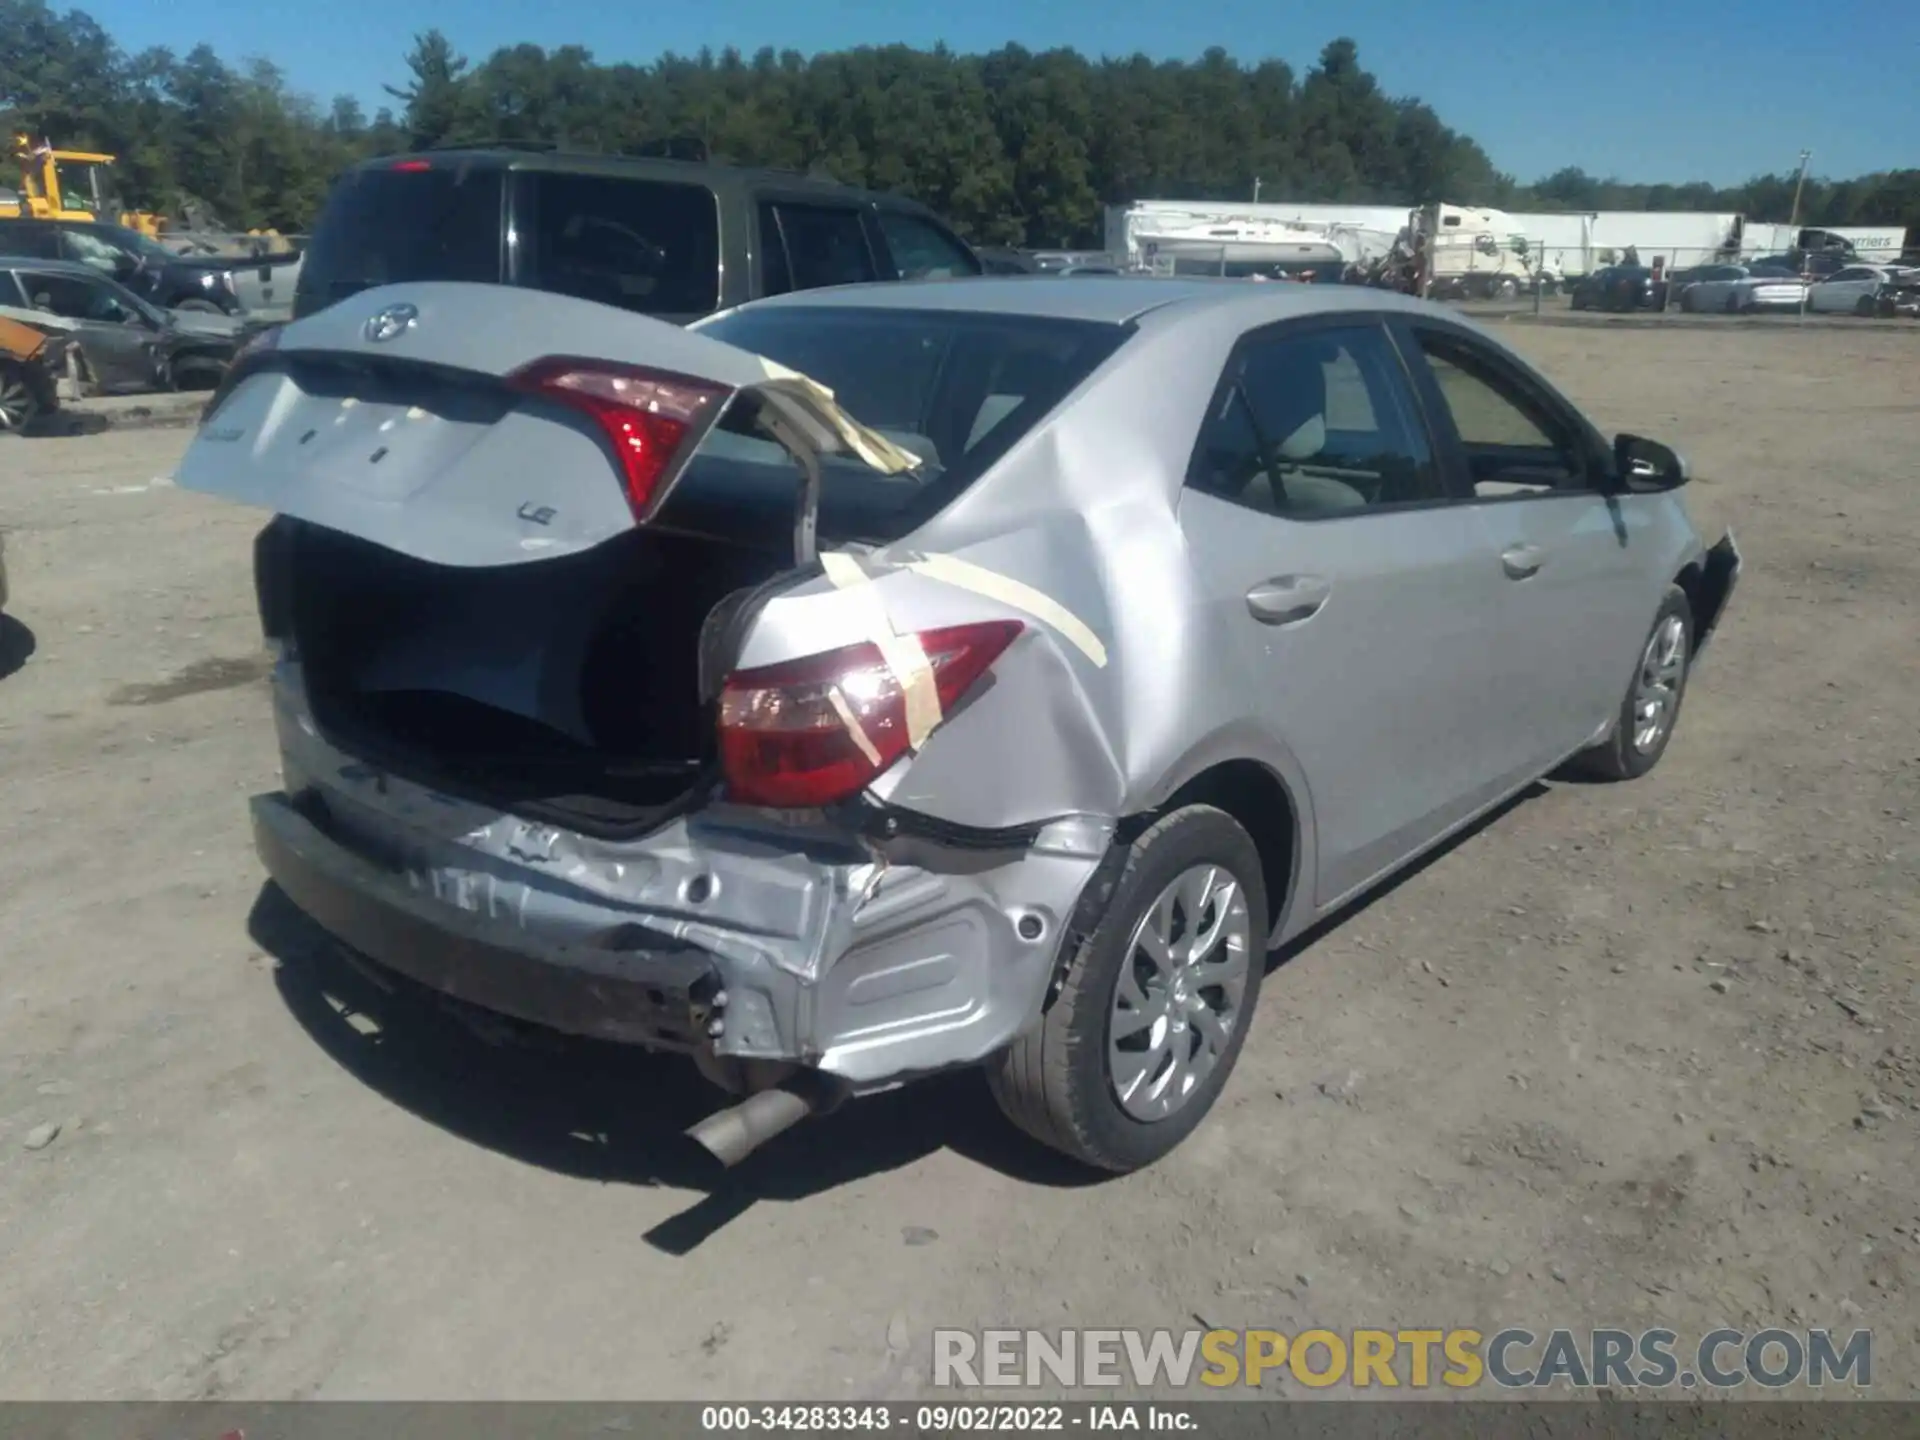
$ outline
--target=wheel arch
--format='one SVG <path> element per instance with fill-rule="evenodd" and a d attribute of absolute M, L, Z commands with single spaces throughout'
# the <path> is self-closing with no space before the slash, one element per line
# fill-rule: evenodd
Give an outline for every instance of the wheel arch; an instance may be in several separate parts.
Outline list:
<path fill-rule="evenodd" d="M 1127 839 L 1140 833 L 1164 816 L 1192 805 L 1209 805 L 1226 813 L 1245 829 L 1258 851 L 1267 899 L 1268 944 L 1280 935 L 1294 913 L 1309 859 L 1304 809 L 1296 802 L 1293 790 L 1275 769 L 1259 760 L 1233 756 L 1213 762 L 1184 780 L 1159 804 L 1128 819 L 1122 830 Z"/>

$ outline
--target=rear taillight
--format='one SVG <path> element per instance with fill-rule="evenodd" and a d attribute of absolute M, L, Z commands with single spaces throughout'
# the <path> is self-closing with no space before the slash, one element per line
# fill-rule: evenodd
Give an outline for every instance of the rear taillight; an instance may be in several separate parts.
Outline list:
<path fill-rule="evenodd" d="M 686 450 L 690 438 L 696 439 L 730 393 L 725 387 L 679 375 L 587 359 L 557 357 L 539 360 L 508 377 L 506 382 L 518 391 L 566 405 L 591 417 L 601 427 L 618 460 L 630 505 L 637 520 L 647 519 L 661 497 L 661 483 Z"/>
<path fill-rule="evenodd" d="M 724 683 L 719 706 L 719 750 L 729 798 L 740 804 L 811 809 L 855 795 L 901 757 L 909 743 L 905 691 L 877 647 L 866 643 L 783 665 L 735 673 Z M 921 632 L 917 638 L 931 670 L 942 716 L 951 710 L 1023 630 L 1019 621 L 1000 621 Z"/>
<path fill-rule="evenodd" d="M 390 170 L 402 172 L 423 172 L 431 169 L 431 162 L 424 159 L 404 159 L 395 162 L 390 166 Z"/>

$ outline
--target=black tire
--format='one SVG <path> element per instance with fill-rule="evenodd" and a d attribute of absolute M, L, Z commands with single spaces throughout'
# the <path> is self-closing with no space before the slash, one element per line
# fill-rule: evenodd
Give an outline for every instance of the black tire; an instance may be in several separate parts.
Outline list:
<path fill-rule="evenodd" d="M 1606 741 L 1574 758 L 1568 768 L 1585 778 L 1613 782 L 1636 779 L 1652 770 L 1662 757 L 1679 722 L 1694 652 L 1694 621 L 1688 596 L 1677 584 L 1669 587 L 1636 658 L 1635 668 L 1620 707 L 1612 734 Z M 1643 682 L 1655 640 L 1674 617 L 1680 621 L 1681 667 L 1674 682 L 1663 728 L 1650 746 L 1642 749 L 1634 742 Z"/>
<path fill-rule="evenodd" d="M 1038 1141 L 1090 1167 L 1119 1174 L 1144 1168 L 1172 1151 L 1203 1122 L 1234 1067 L 1255 1013 L 1265 962 L 1269 919 L 1259 853 L 1246 831 L 1223 810 L 1198 804 L 1167 815 L 1133 842 L 1105 915 L 1070 960 L 1058 991 L 1039 1023 L 988 1065 L 988 1085 L 1007 1119 Z M 1215 1065 L 1186 1102 L 1164 1118 L 1143 1122 L 1123 1109 L 1110 1078 L 1109 1026 L 1123 967 L 1130 962 L 1134 929 L 1165 890 L 1189 868 L 1213 864 L 1230 872 L 1242 890 L 1251 926 L 1246 976 L 1230 1033 Z"/>
<path fill-rule="evenodd" d="M 191 297 L 182 300 L 170 308 L 177 310 L 198 313 L 226 314 L 218 304 L 200 297 Z"/>
<path fill-rule="evenodd" d="M 1516 281 L 1510 277 L 1502 277 L 1493 287 L 1492 298 L 1500 300 L 1510 300 L 1516 298 L 1518 294 L 1518 286 Z"/>
<path fill-rule="evenodd" d="M 1685 313 L 1693 313 L 1696 307 L 1690 290 L 1682 290 L 1679 300 L 1679 309 Z"/>
<path fill-rule="evenodd" d="M 1869 296 L 1862 296 L 1856 304 L 1855 313 L 1859 317 L 1872 318 L 1876 313 L 1876 307 L 1874 298 Z"/>
<path fill-rule="evenodd" d="M 0 437 L 24 433 L 41 416 L 42 404 L 33 380 L 23 365 L 9 359 L 0 359 Z"/>

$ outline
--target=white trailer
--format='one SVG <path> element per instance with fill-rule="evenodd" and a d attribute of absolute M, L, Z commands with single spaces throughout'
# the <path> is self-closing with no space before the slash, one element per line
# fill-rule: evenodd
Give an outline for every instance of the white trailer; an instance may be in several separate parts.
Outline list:
<path fill-rule="evenodd" d="M 1824 227 L 1827 234 L 1844 238 L 1852 245 L 1854 253 L 1861 261 L 1869 263 L 1887 263 L 1899 261 L 1906 250 L 1907 230 L 1897 225 L 1877 227 Z"/>

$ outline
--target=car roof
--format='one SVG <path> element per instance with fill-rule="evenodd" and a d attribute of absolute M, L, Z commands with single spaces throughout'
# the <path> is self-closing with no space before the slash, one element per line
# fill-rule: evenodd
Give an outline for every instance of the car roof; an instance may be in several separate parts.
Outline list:
<path fill-rule="evenodd" d="M 601 152 L 477 145 L 469 147 L 436 148 L 374 157 L 350 167 L 351 172 L 391 169 L 397 162 L 426 160 L 432 164 L 477 166 L 481 168 L 591 175 L 697 184 L 716 188 L 747 187 L 859 200 L 924 214 L 927 207 L 900 195 L 866 190 L 819 174 L 733 165 L 717 160 L 695 160 Z"/>
<path fill-rule="evenodd" d="M 1369 287 L 1255 282 L 1239 279 L 1039 274 L 918 280 L 810 289 L 752 302 L 753 310 L 785 308 L 860 308 L 1012 315 L 1125 325 L 1161 311 L 1170 319 L 1234 307 L 1259 310 L 1258 324 L 1309 315 L 1365 311 L 1399 311 L 1432 315 L 1440 308 L 1388 290 Z"/>

